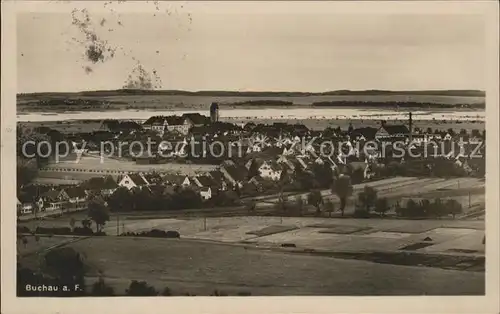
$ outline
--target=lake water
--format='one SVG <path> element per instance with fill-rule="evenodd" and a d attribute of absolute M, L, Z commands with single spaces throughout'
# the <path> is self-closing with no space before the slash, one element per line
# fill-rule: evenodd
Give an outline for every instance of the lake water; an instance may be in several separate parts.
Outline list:
<path fill-rule="evenodd" d="M 226 109 L 224 108 L 220 110 L 220 116 L 221 120 L 234 119 L 307 119 L 365 119 L 388 120 L 407 119 L 409 111 L 413 112 L 413 119 L 418 120 L 474 120 L 485 121 L 485 111 L 455 111 L 449 110 L 437 111 L 416 111 L 410 109 L 406 111 L 402 110 L 398 111 L 386 109 L 375 110 L 371 109 L 331 108 L 291 108 L 239 109 Z M 170 115 L 197 112 L 208 116 L 208 111 L 204 110 L 170 110 L 166 111 L 148 110 L 117 110 L 115 111 L 90 111 L 80 112 L 76 111 L 60 113 L 45 113 L 41 112 L 22 114 L 17 115 L 18 122 L 31 122 L 54 121 L 89 119 L 111 119 L 134 120 L 144 120 L 155 115 Z"/>

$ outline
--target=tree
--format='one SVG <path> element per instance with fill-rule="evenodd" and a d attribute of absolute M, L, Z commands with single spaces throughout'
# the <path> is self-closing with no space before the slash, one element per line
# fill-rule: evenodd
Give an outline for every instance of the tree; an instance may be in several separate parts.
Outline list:
<path fill-rule="evenodd" d="M 454 220 L 455 218 L 455 216 L 463 211 L 461 203 L 454 199 L 449 199 L 445 204 L 446 212 L 447 214 L 451 214 L 453 217 Z"/>
<path fill-rule="evenodd" d="M 474 129 L 471 131 L 471 135 L 474 137 L 481 137 L 481 134 L 479 130 L 478 129 Z"/>
<path fill-rule="evenodd" d="M 113 296 L 115 295 L 114 290 L 111 286 L 107 285 L 104 280 L 103 277 L 99 277 L 98 281 L 93 284 L 92 286 L 91 295 L 94 296 Z"/>
<path fill-rule="evenodd" d="M 90 229 L 91 227 L 92 221 L 89 219 L 83 219 L 81 222 L 83 228 L 87 228 Z"/>
<path fill-rule="evenodd" d="M 106 224 L 106 222 L 110 220 L 110 217 L 107 209 L 103 201 L 97 198 L 92 200 L 91 200 L 88 205 L 88 216 L 91 220 L 95 222 L 96 226 L 96 232 L 100 232 L 102 227 Z"/>
<path fill-rule="evenodd" d="M 333 172 L 331 167 L 326 163 L 320 164 L 314 163 L 312 167 L 312 172 L 313 176 L 317 183 L 317 185 L 321 188 L 326 188 L 330 187 L 333 181 Z"/>
<path fill-rule="evenodd" d="M 389 207 L 387 198 L 378 198 L 375 203 L 375 212 L 379 213 L 382 216 L 386 215 L 385 214 L 389 209 Z"/>
<path fill-rule="evenodd" d="M 149 285 L 145 281 L 141 281 L 133 280 L 130 284 L 128 289 L 126 289 L 126 295 L 131 296 L 156 296 L 159 294 L 158 293 L 155 288 Z"/>
<path fill-rule="evenodd" d="M 238 184 L 236 184 L 234 188 L 234 192 L 235 192 L 238 198 L 242 197 L 241 196 L 241 192 L 240 188 Z"/>
<path fill-rule="evenodd" d="M 76 222 L 76 221 L 73 216 L 70 220 L 69 225 L 70 223 L 71 231 L 73 232 Z"/>
<path fill-rule="evenodd" d="M 171 296 L 173 295 L 171 289 L 169 287 L 165 287 L 161 293 L 161 296 Z"/>
<path fill-rule="evenodd" d="M 276 203 L 275 204 L 275 209 L 282 214 L 283 213 L 287 211 L 286 200 L 282 193 L 281 192 L 278 198 Z"/>
<path fill-rule="evenodd" d="M 420 214 L 420 207 L 417 202 L 416 203 L 413 199 L 409 199 L 406 205 L 405 216 L 414 217 L 418 217 Z"/>
<path fill-rule="evenodd" d="M 360 201 L 362 208 L 366 210 L 366 212 L 370 212 L 371 208 L 374 206 L 377 199 L 377 191 L 372 187 L 365 185 L 364 189 L 358 196 L 358 200 Z"/>
<path fill-rule="evenodd" d="M 431 211 L 432 215 L 438 218 L 441 218 L 445 213 L 445 207 L 443 203 L 440 198 L 436 198 L 432 204 L 431 207 L 432 210 Z"/>
<path fill-rule="evenodd" d="M 84 279 L 87 267 L 84 263 L 82 255 L 70 247 L 60 247 L 52 250 L 45 254 L 44 259 L 44 265 L 47 272 L 55 277 L 60 284 L 64 284 L 72 287 L 79 286 L 79 289 L 75 289 L 74 294 L 83 294 L 85 290 Z"/>
<path fill-rule="evenodd" d="M 298 194 L 295 198 L 295 207 L 297 211 L 297 212 L 301 217 L 304 207 L 304 202 L 301 196 L 299 195 Z"/>
<path fill-rule="evenodd" d="M 38 168 L 37 163 L 35 159 L 27 159 L 19 157 L 18 156 L 16 165 L 17 171 L 17 182 L 18 186 L 23 186 L 27 184 L 33 180 L 37 175 L 38 171 Z"/>
<path fill-rule="evenodd" d="M 355 184 L 359 184 L 359 183 L 363 182 L 364 178 L 364 169 L 358 167 L 352 171 L 352 183 Z"/>
<path fill-rule="evenodd" d="M 429 216 L 431 214 L 432 206 L 431 202 L 427 199 L 422 199 L 420 203 L 420 206 L 424 215 L 425 216 Z"/>
<path fill-rule="evenodd" d="M 114 192 L 109 198 L 107 202 L 109 207 L 111 211 L 125 211 L 132 210 L 133 204 L 133 199 L 132 195 L 129 190 L 125 187 L 118 187 Z"/>
<path fill-rule="evenodd" d="M 246 204 L 246 208 L 248 213 L 252 213 L 255 212 L 256 207 L 256 203 L 254 201 L 250 201 L 250 202 Z"/>
<path fill-rule="evenodd" d="M 249 180 L 255 176 L 260 176 L 260 172 L 258 163 L 254 160 L 253 160 L 249 168 L 248 173 L 247 179 Z"/>
<path fill-rule="evenodd" d="M 329 216 L 330 218 L 331 216 L 333 211 L 334 213 L 335 209 L 335 204 L 331 201 L 333 200 L 328 199 L 324 201 L 324 205 L 323 206 L 325 211 L 328 212 Z"/>
<path fill-rule="evenodd" d="M 347 199 L 348 197 L 352 195 L 353 189 L 350 178 L 349 176 L 344 175 L 342 176 L 341 176 L 335 180 L 332 189 L 332 193 L 334 193 L 339 197 L 340 201 L 340 206 L 341 214 L 343 217 Z"/>
<path fill-rule="evenodd" d="M 459 135 L 462 136 L 466 136 L 468 134 L 467 131 L 468 130 L 462 129 L 459 131 Z"/>
<path fill-rule="evenodd" d="M 26 247 L 28 243 L 28 239 L 24 236 L 22 236 L 22 242 L 24 247 L 26 248 Z"/>
<path fill-rule="evenodd" d="M 316 208 L 316 214 L 319 215 L 320 213 L 321 208 L 320 207 L 322 203 L 323 205 L 323 198 L 321 192 L 318 190 L 314 190 L 310 192 L 307 197 L 308 203 L 312 205 Z"/>
<path fill-rule="evenodd" d="M 427 134 L 433 134 L 433 131 L 431 127 L 428 127 L 426 131 Z"/>

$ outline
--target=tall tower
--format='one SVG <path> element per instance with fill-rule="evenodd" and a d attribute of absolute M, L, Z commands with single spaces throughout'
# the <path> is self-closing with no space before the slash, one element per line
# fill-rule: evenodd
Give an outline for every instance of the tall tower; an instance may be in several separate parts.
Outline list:
<path fill-rule="evenodd" d="M 213 123 L 218 122 L 219 118 L 219 107 L 218 103 L 214 102 L 213 102 L 210 107 L 210 117 L 211 123 Z"/>

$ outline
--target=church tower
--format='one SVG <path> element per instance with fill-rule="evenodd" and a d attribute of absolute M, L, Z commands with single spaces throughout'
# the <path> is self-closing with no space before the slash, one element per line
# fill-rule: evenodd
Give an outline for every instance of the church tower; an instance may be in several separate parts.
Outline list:
<path fill-rule="evenodd" d="M 219 118 L 219 107 L 218 103 L 214 102 L 213 102 L 210 107 L 210 117 L 211 123 L 213 123 L 218 122 Z"/>

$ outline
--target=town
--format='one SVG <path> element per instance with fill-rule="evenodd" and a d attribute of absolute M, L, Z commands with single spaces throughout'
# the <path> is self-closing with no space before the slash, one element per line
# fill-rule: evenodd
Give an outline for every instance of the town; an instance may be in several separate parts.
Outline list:
<path fill-rule="evenodd" d="M 110 120 L 39 126 L 27 131 L 24 125 L 19 126 L 18 199 L 18 216 L 20 220 L 86 209 L 88 201 L 97 197 L 113 211 L 186 209 L 241 205 L 243 200 L 249 203 L 258 196 L 329 189 L 337 178 L 348 175 L 352 184 L 399 176 L 458 177 L 485 177 L 485 131 L 447 130 L 421 129 L 412 124 L 411 112 L 407 124 L 396 124 L 381 120 L 379 128 L 350 126 L 345 130 L 329 127 L 323 130 L 311 130 L 301 124 L 275 123 L 268 125 L 251 122 L 241 125 L 219 121 L 219 108 L 217 102 L 210 105 L 209 116 L 193 113 L 170 116 L 154 116 L 142 122 Z M 54 163 L 54 156 L 46 154 L 33 159 L 23 157 L 22 150 L 35 150 L 35 144 L 44 141 L 49 144 L 64 141 L 69 148 L 64 159 Z M 154 145 L 147 153 L 141 150 L 136 153 L 128 145 L 133 142 L 141 144 L 148 140 Z M 397 205 L 388 203 L 383 212 L 388 212 Z M 401 144 L 399 156 L 393 144 Z M 32 146 L 23 145 L 33 139 Z M 136 202 L 127 201 L 138 196 Z M 34 151 L 25 154 L 34 156 Z M 380 144 L 373 148 L 370 144 Z"/>

